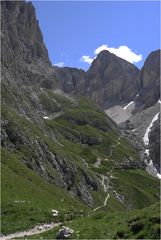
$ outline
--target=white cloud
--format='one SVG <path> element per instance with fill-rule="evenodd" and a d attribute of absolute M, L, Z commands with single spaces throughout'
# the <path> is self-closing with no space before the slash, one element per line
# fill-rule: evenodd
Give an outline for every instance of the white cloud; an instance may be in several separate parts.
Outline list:
<path fill-rule="evenodd" d="M 121 58 L 126 60 L 127 61 L 131 63 L 136 63 L 142 60 L 142 55 L 140 54 L 138 55 L 131 50 L 131 49 L 126 46 L 121 46 L 117 48 L 110 47 L 107 45 L 101 45 L 101 46 L 96 49 L 95 49 L 94 53 L 97 55 L 98 54 L 102 51 L 105 50 L 107 50 L 112 53 Z"/>
<path fill-rule="evenodd" d="M 100 52 L 104 50 L 108 50 L 108 49 L 107 45 L 101 45 L 101 46 L 96 49 L 95 48 L 94 54 L 96 55 L 100 53 Z"/>
<path fill-rule="evenodd" d="M 107 45 L 103 45 L 99 46 L 97 49 L 96 48 L 94 52 L 95 56 L 93 58 L 87 55 L 82 56 L 80 60 L 81 61 L 86 63 L 91 64 L 96 57 L 96 55 L 100 53 L 101 51 L 106 50 L 127 61 L 134 64 L 135 63 L 136 63 L 142 60 L 142 56 L 141 54 L 137 54 L 130 49 L 129 47 L 125 46 L 119 46 L 118 48 L 110 47 Z"/>
<path fill-rule="evenodd" d="M 89 64 L 91 64 L 93 62 L 94 58 L 92 58 L 89 56 L 88 56 L 85 55 L 81 57 L 80 61 L 85 62 Z"/>
<path fill-rule="evenodd" d="M 55 63 L 54 66 L 63 67 L 65 65 L 64 62 L 57 62 L 59 63 Z"/>

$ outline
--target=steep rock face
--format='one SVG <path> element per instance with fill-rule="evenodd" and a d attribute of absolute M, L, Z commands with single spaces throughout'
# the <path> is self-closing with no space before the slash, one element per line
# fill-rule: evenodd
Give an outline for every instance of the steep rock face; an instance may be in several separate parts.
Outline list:
<path fill-rule="evenodd" d="M 139 70 L 132 64 L 126 61 L 107 51 L 102 51 L 93 62 L 89 70 L 86 72 L 80 69 L 66 67 L 64 68 L 55 68 L 57 75 L 57 80 L 59 88 L 68 93 L 79 95 L 84 95 L 90 98 L 95 102 L 104 108 L 117 104 L 121 104 L 133 100 L 141 88 L 141 82 L 139 76 Z"/>
<path fill-rule="evenodd" d="M 139 104 L 144 106 L 144 108 L 150 107 L 151 106 L 159 99 L 160 95 L 160 70 L 161 66 L 160 61 L 160 50 L 153 51 L 155 52 L 150 53 L 146 60 L 142 69 L 141 70 L 140 76 L 142 85 L 142 90 L 140 94 L 138 99 L 137 99 Z"/>
<path fill-rule="evenodd" d="M 130 63 L 107 51 L 102 51 L 93 62 L 87 73 L 80 69 L 66 67 L 64 68 L 58 68 L 54 67 L 55 75 L 56 80 L 57 78 L 57 86 L 65 92 L 70 93 L 77 95 L 83 95 L 88 97 L 105 109 L 109 108 L 114 105 L 119 105 L 130 102 L 135 100 L 136 106 L 136 112 L 151 106 L 154 105 L 159 98 L 160 94 L 160 50 L 158 50 L 151 53 L 146 60 L 143 67 L 140 71 L 137 67 Z"/>
<path fill-rule="evenodd" d="M 2 1 L 1 3 L 3 11 L 2 12 L 2 46 L 4 45 L 6 46 L 2 47 L 3 62 L 7 64 L 11 63 L 13 60 L 17 62 L 17 60 L 20 64 L 22 60 L 28 63 L 40 60 L 50 65 L 50 63 L 47 50 L 43 42 L 42 34 L 38 25 L 38 21 L 36 18 L 35 10 L 31 2 L 27 3 L 23 1 L 14 1 L 10 2 L 6 1 Z M 9 49 L 9 54 L 4 50 Z"/>
<path fill-rule="evenodd" d="M 65 68 L 58 68 L 56 69 L 58 77 L 58 87 L 63 90 L 63 91 L 67 93 L 71 93 L 81 95 L 84 93 L 85 78 L 86 74 L 82 69 L 73 68 L 67 67 L 63 67 Z"/>
<path fill-rule="evenodd" d="M 38 97 L 36 91 L 39 91 L 41 86 L 48 89 L 57 86 L 56 79 L 56 72 L 52 67 L 49 59 L 47 50 L 43 41 L 42 33 L 41 33 L 36 16 L 34 7 L 31 3 L 27 3 L 23 1 L 1 1 L 2 15 L 2 40 L 1 44 L 2 58 L 1 66 L 2 76 L 2 99 L 3 103 L 7 104 L 9 103 L 11 107 L 23 115 L 28 115 L 28 117 L 35 114 L 35 109 L 31 108 L 29 101 L 33 102 L 33 105 L 37 105 L 36 111 L 42 110 L 41 106 L 37 101 Z M 26 94 L 27 98 L 22 98 Z"/>
<path fill-rule="evenodd" d="M 122 103 L 127 102 L 133 99 L 140 89 L 141 85 L 139 78 L 139 70 L 135 66 L 124 60 L 107 51 L 102 51 L 93 62 L 90 68 L 87 72 L 86 77 L 86 81 L 85 94 L 91 98 L 96 102 L 102 106 L 108 106 L 113 105 L 117 103 Z"/>
<path fill-rule="evenodd" d="M 7 85 L 19 84 L 19 88 L 30 86 L 30 84 L 37 85 L 47 86 L 49 88 L 56 86 L 56 73 L 52 67 L 48 56 L 48 52 L 43 41 L 42 33 L 41 33 L 36 15 L 35 10 L 31 2 L 27 3 L 23 1 L 1 1 L 2 13 L 2 40 L 1 44 L 2 58 L 2 88 L 11 88 Z"/>
<path fill-rule="evenodd" d="M 160 117 L 154 124 L 150 133 L 149 140 L 150 157 L 153 161 L 154 165 L 159 173 L 161 172 L 160 169 Z"/>

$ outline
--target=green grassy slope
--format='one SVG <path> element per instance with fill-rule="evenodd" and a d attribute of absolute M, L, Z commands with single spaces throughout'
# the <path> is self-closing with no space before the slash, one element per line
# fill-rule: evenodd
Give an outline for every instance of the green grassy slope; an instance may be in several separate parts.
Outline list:
<path fill-rule="evenodd" d="M 158 203 L 147 208 L 140 210 L 135 210 L 128 212 L 100 213 L 96 213 L 91 216 L 78 220 L 76 220 L 71 223 L 64 224 L 74 230 L 74 234 L 72 235 L 72 239 L 160 239 L 160 214 L 159 216 L 160 210 L 160 204 Z M 32 236 L 24 239 L 55 239 L 56 234 L 60 228 L 60 226 L 55 229 L 49 231 L 42 234 Z"/>
<path fill-rule="evenodd" d="M 112 120 L 108 118 L 106 114 L 97 106 L 92 103 L 88 99 L 80 98 L 76 106 L 68 108 L 57 118 L 45 121 L 48 127 L 50 127 L 59 136 L 59 140 L 64 146 L 64 147 L 69 149 L 73 152 L 80 155 L 93 167 L 93 163 L 95 163 L 97 157 L 102 157 L 102 163 L 99 169 L 94 170 L 100 172 L 106 172 L 106 170 L 118 165 L 125 159 L 127 160 L 127 164 L 130 163 L 129 157 L 132 157 L 134 161 L 138 164 L 140 164 L 140 160 L 137 152 L 135 148 L 128 143 L 124 138 L 120 139 L 120 145 L 116 147 L 111 156 L 109 156 L 110 152 L 110 148 L 117 143 L 119 138 L 120 138 L 120 134 L 116 126 Z M 108 161 L 104 160 L 108 157 Z"/>
<path fill-rule="evenodd" d="M 48 119 L 43 119 L 44 113 L 40 117 L 40 113 L 35 107 L 35 112 L 32 112 L 33 107 L 32 105 L 30 118 L 25 117 L 7 103 L 3 104 L 2 113 L 2 119 L 4 123 L 5 130 L 9 137 L 4 141 L 2 155 L 2 233 L 9 233 L 33 227 L 38 223 L 54 221 L 51 214 L 51 209 L 56 209 L 61 213 L 56 221 L 63 220 L 66 213 L 69 218 L 79 218 L 80 214 L 79 210 L 84 214 L 91 214 L 95 208 L 103 204 L 108 193 L 104 191 L 102 183 L 98 189 L 93 185 L 87 185 L 92 183 L 96 180 L 102 181 L 102 177 L 107 177 L 110 179 L 108 185 L 108 192 L 110 196 L 107 206 L 99 210 L 99 212 L 116 212 L 122 210 L 128 210 L 145 207 L 157 202 L 159 198 L 159 181 L 146 173 L 141 167 L 139 156 L 137 150 L 124 139 L 115 125 L 98 106 L 83 98 L 77 99 L 71 99 L 65 96 L 48 91 L 37 95 L 47 116 L 52 116 Z M 93 204 L 90 208 L 83 202 L 82 198 L 73 197 L 66 188 L 62 187 L 60 175 L 49 160 L 49 152 L 66 162 L 65 169 L 73 163 L 77 170 L 76 176 L 72 185 L 73 189 L 81 183 L 88 187 L 88 191 L 91 195 L 93 199 Z M 30 107 L 30 95 L 24 99 Z M 85 174 L 88 179 L 88 183 L 83 183 Z M 117 145 L 113 150 L 111 156 L 110 153 L 113 145 Z M 46 170 L 45 173 L 40 171 L 42 167 Z M 99 157 L 101 164 L 96 165 Z M 58 111 L 60 115 L 53 117 Z M 118 193 L 122 200 L 117 197 Z M 24 203 L 14 201 L 25 201 Z M 70 175 L 70 172 L 65 175 Z M 120 141 L 119 145 L 116 144 Z"/>
<path fill-rule="evenodd" d="M 30 228 L 39 223 L 50 222 L 54 220 L 59 221 L 63 221 L 66 213 L 68 218 L 79 217 L 80 212 L 88 212 L 88 208 L 84 205 L 77 199 L 73 197 L 66 192 L 52 184 L 51 184 L 44 180 L 40 177 L 33 171 L 25 166 L 20 160 L 21 156 L 17 154 L 10 153 L 2 149 L 2 196 L 2 200 L 1 204 L 2 210 L 2 229 L 1 229 L 4 234 Z M 55 219 L 52 215 L 51 209 L 57 209 L 59 212 L 59 216 Z"/>

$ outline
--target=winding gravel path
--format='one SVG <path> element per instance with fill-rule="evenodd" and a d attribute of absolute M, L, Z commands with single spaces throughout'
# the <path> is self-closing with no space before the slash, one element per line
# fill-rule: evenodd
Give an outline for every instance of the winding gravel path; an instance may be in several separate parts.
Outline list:
<path fill-rule="evenodd" d="M 102 174 L 102 179 L 101 183 L 105 192 L 107 192 L 109 187 L 109 182 L 110 178 L 118 178 L 116 177 L 115 177 L 110 174 L 110 177 L 109 177 L 107 182 L 107 177 L 103 175 Z M 111 157 L 114 149 L 120 144 L 120 140 L 122 137 L 121 135 L 118 139 L 117 143 L 111 146 L 110 148 L 110 152 L 109 156 Z M 108 193 L 104 201 L 104 204 L 97 207 L 92 211 L 94 212 L 101 208 L 106 206 L 107 204 L 107 200 L 109 199 L 110 195 L 109 193 Z M 101 163 L 100 161 L 99 164 Z M 106 179 L 106 184 L 105 182 Z"/>
<path fill-rule="evenodd" d="M 93 211 L 94 212 L 101 208 L 106 206 L 107 205 L 107 201 L 110 196 L 109 192 L 108 194 L 107 192 L 109 188 L 109 179 L 111 179 L 106 176 L 102 175 L 101 174 L 102 179 L 101 183 L 103 187 L 105 193 L 107 193 L 107 195 L 104 201 L 103 205 L 101 205 L 95 208 Z"/>
<path fill-rule="evenodd" d="M 121 135 L 118 139 L 118 142 L 110 147 L 110 152 L 109 156 L 111 157 L 113 153 L 113 150 L 120 144 L 120 140 L 122 137 Z"/>
<path fill-rule="evenodd" d="M 110 194 L 108 193 L 106 198 L 105 199 L 104 204 L 94 209 L 93 212 L 94 212 L 99 209 L 106 206 L 107 205 L 107 201 L 110 196 Z"/>
<path fill-rule="evenodd" d="M 26 231 L 18 232 L 5 236 L 1 237 L 1 240 L 7 240 L 23 237 L 29 236 L 42 233 L 54 228 L 60 225 L 62 223 L 48 223 L 50 224 L 45 223 L 47 224 L 38 225 L 33 228 L 33 229 Z"/>

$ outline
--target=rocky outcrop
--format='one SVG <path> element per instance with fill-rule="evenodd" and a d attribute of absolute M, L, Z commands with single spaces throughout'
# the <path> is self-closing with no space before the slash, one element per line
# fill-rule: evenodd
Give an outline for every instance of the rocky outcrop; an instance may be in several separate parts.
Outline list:
<path fill-rule="evenodd" d="M 62 227 L 58 232 L 56 235 L 56 239 L 70 239 L 74 232 L 74 230 L 68 227 L 62 226 Z"/>
<path fill-rule="evenodd" d="M 56 86 L 56 73 L 51 64 L 48 55 L 47 49 L 46 49 L 36 16 L 35 10 L 31 2 L 19 1 L 1 1 L 2 15 L 1 19 L 2 24 L 1 35 L 1 51 L 2 59 L 1 63 L 2 81 L 1 87 L 2 91 L 2 103 L 9 104 L 12 109 L 14 109 L 22 115 L 27 115 L 30 119 L 32 114 L 36 119 L 35 109 L 40 112 L 42 112 L 41 104 L 37 101 L 40 91 L 40 87 L 50 89 Z M 33 103 L 33 108 L 31 107 L 30 103 Z M 26 94 L 27 98 L 24 97 Z"/>
<path fill-rule="evenodd" d="M 154 105 L 159 98 L 160 96 L 160 71 L 161 67 L 160 60 L 160 56 L 161 50 L 157 50 L 153 52 L 149 54 L 149 55 L 145 61 L 143 68 L 141 69 L 140 76 L 142 87 L 142 89 L 138 98 L 137 99 L 137 105 L 142 108 L 146 108 L 151 106 Z"/>
<path fill-rule="evenodd" d="M 128 62 L 105 50 L 101 52 L 93 62 L 90 68 L 87 72 L 86 76 L 86 80 L 85 95 L 89 96 L 94 101 L 100 105 L 107 108 L 118 103 L 120 104 L 123 103 L 128 102 L 133 99 L 140 89 L 141 85 L 139 78 L 139 70 L 135 66 Z"/>
<path fill-rule="evenodd" d="M 161 173 L 160 164 L 160 118 L 156 121 L 155 121 L 153 126 L 150 132 L 149 137 L 149 149 L 150 157 L 153 161 L 153 163 L 159 173 Z"/>
<path fill-rule="evenodd" d="M 83 95 L 84 93 L 85 80 L 86 72 L 81 69 L 73 68 L 69 67 L 66 67 L 62 68 L 56 68 L 58 81 L 58 87 L 63 90 L 63 91 L 67 93 L 71 93 L 79 95 Z"/>
<path fill-rule="evenodd" d="M 50 66 L 51 64 L 48 57 L 48 53 L 43 41 L 43 37 L 38 24 L 38 20 L 36 18 L 35 10 L 31 2 L 26 3 L 23 1 L 2 1 L 1 4 L 3 10 L 2 13 L 2 53 L 3 57 L 2 62 L 8 65 L 15 62 L 21 64 L 23 60 L 27 63 L 31 63 L 36 61 L 42 61 Z"/>
<path fill-rule="evenodd" d="M 44 43 L 43 38 L 36 15 L 35 10 L 31 2 L 19 1 L 1 1 L 2 13 L 1 21 L 2 19 L 1 39 L 2 69 L 2 91 L 4 87 L 5 88 L 9 89 L 12 83 L 11 89 L 16 88 L 17 85 L 22 92 L 24 91 L 22 89 L 25 85 L 25 88 L 30 87 L 33 85 L 45 87 L 52 88 L 56 86 L 56 73 L 52 66 L 48 56 L 48 52 L 46 48 Z M 14 88 L 13 85 L 16 85 Z"/>

